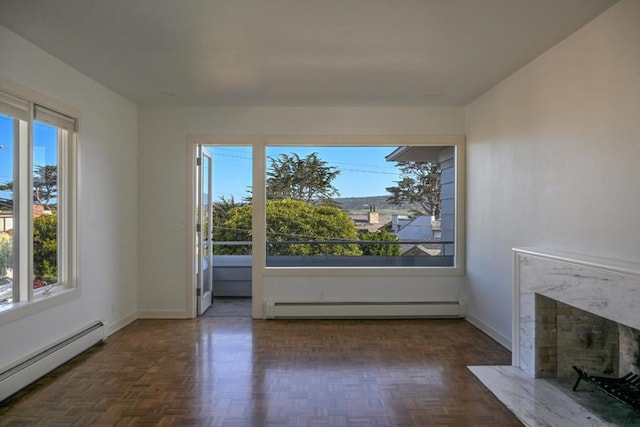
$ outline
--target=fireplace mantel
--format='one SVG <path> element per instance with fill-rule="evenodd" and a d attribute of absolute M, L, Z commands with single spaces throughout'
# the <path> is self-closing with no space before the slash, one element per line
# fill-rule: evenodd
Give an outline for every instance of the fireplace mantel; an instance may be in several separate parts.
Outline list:
<path fill-rule="evenodd" d="M 530 375 L 535 376 L 535 294 L 539 294 L 636 329 L 640 328 L 640 264 L 602 258 L 589 257 L 571 253 L 531 248 L 516 248 L 512 251 L 514 255 L 513 282 L 513 320 L 512 365 L 521 368 Z"/>

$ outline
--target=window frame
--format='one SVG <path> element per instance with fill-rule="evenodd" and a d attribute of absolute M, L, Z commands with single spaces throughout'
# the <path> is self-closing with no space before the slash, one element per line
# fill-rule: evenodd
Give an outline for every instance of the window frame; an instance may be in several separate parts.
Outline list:
<path fill-rule="evenodd" d="M 264 136 L 256 148 L 254 141 L 254 175 L 253 188 L 264 188 L 265 191 L 253 192 L 254 208 L 254 230 L 261 230 L 260 234 L 253 232 L 253 249 L 260 248 L 253 254 L 259 256 L 259 265 L 264 276 L 287 276 L 294 277 L 303 275 L 316 276 L 348 276 L 352 275 L 369 276 L 464 276 L 466 270 L 465 257 L 465 164 L 465 149 L 466 143 L 464 135 L 324 135 L 317 136 L 300 135 Z M 267 160 L 266 151 L 269 146 L 286 147 L 370 147 L 429 146 L 441 147 L 452 146 L 455 152 L 455 195 L 454 266 L 351 266 L 329 267 L 305 266 L 266 266 L 266 180 Z M 261 176 L 256 178 L 258 171 Z M 260 193 L 258 198 L 256 193 Z"/>
<path fill-rule="evenodd" d="M 16 121 L 19 132 L 16 136 L 16 145 L 14 153 L 14 181 L 18 180 L 18 189 L 13 193 L 14 207 L 14 302 L 0 306 L 0 325 L 28 316 L 72 300 L 80 295 L 78 284 L 77 183 L 78 169 L 78 135 L 79 111 L 52 98 L 0 77 L 0 91 L 28 104 L 28 116 L 26 121 L 22 120 Z M 50 124 L 56 128 L 58 167 L 58 194 L 57 198 L 58 220 L 58 283 L 50 288 L 34 289 L 30 279 L 33 275 L 33 196 L 33 140 L 37 109 L 52 113 L 51 120 L 46 115 L 38 117 L 38 121 Z M 61 121 L 56 121 L 55 115 L 59 115 Z"/>
<path fill-rule="evenodd" d="M 429 265 L 421 264 L 418 260 L 413 266 L 410 262 L 404 263 L 400 262 L 401 265 L 387 265 L 383 266 L 371 265 L 366 265 L 366 261 L 362 263 L 356 259 L 360 256 L 344 256 L 338 255 L 334 258 L 339 259 L 338 264 L 343 263 L 345 265 L 321 265 L 314 265 L 314 263 L 296 265 L 294 260 L 289 261 L 292 265 L 274 265 L 274 263 L 269 263 L 271 256 L 274 262 L 277 256 L 266 254 L 266 268 L 311 268 L 332 269 L 373 268 L 377 271 L 384 269 L 415 269 L 419 268 L 430 269 L 448 269 L 455 268 L 458 259 L 455 250 L 456 241 L 454 236 L 450 239 L 452 243 L 445 243 L 433 242 L 436 244 L 440 244 L 443 254 L 449 247 L 453 246 L 452 265 Z M 442 155 L 442 151 L 452 149 L 453 154 L 454 172 L 456 169 L 455 160 L 457 156 L 456 152 L 457 148 L 456 145 L 448 144 L 409 144 L 398 147 L 398 145 L 337 144 L 318 144 L 306 145 L 298 144 L 292 145 L 276 144 L 264 146 L 267 154 L 265 161 L 265 168 L 267 168 L 267 164 L 272 156 L 269 151 L 272 147 L 278 151 L 290 148 L 292 153 L 300 154 L 294 150 L 301 149 L 310 149 L 321 152 L 320 157 L 322 157 L 322 150 L 326 148 L 337 149 L 348 148 L 363 149 L 378 149 L 382 148 L 387 150 L 387 158 L 399 151 L 405 152 L 406 151 L 413 152 L 413 148 L 434 148 L 439 149 L 438 156 Z M 433 162 L 433 160 L 408 160 L 404 159 L 392 160 L 386 160 L 392 164 L 402 161 Z M 399 255 L 395 256 L 382 256 L 382 258 L 393 258 L 404 259 L 404 255 Z M 267 194 L 265 198 L 267 202 L 271 200 Z M 454 174 L 454 189 L 457 182 Z M 434 264 L 445 263 L 442 261 L 436 261 Z M 296 255 L 290 255 L 291 258 L 296 258 Z M 414 257 L 425 260 L 430 257 L 423 258 Z M 353 260 L 353 264 L 349 264 L 349 260 Z M 458 228 L 454 225 L 454 232 Z M 355 244 L 359 241 L 356 237 Z M 454 216 L 456 214 L 454 205 Z M 264 181 L 269 181 L 266 177 Z M 428 153 L 432 156 L 433 152 Z M 301 259 L 305 257 L 301 255 Z"/>

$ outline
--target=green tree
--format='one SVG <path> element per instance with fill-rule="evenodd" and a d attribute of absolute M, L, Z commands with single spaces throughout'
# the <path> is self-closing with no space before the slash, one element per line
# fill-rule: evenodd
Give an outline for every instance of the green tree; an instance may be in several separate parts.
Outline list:
<path fill-rule="evenodd" d="M 46 211 L 51 209 L 51 200 L 57 198 L 57 166 L 53 165 L 46 165 L 44 166 L 35 166 L 34 170 L 33 185 L 33 203 L 37 205 L 42 205 Z M 7 182 L 7 183 L 0 185 L 0 191 L 9 191 L 13 192 L 13 182 Z"/>
<path fill-rule="evenodd" d="M 268 157 L 271 163 L 267 172 L 266 191 L 268 200 L 277 200 L 288 199 L 299 200 L 311 203 L 318 201 L 323 202 L 329 201 L 332 197 L 339 196 L 339 190 L 333 186 L 332 181 L 341 173 L 336 167 L 328 166 L 326 162 L 318 158 L 318 153 L 313 152 L 304 158 L 295 153 L 291 155 L 283 154 L 276 158 Z"/>
<path fill-rule="evenodd" d="M 441 203 L 441 185 L 440 187 L 441 168 L 439 163 L 427 162 L 397 162 L 396 166 L 400 169 L 402 176 L 399 181 L 395 181 L 397 185 L 385 189 L 391 195 L 386 199 L 391 205 L 400 206 L 408 204 L 418 205 L 423 209 L 414 213 L 421 215 L 432 215 L 436 217 L 440 217 Z"/>
<path fill-rule="evenodd" d="M 222 195 L 217 202 L 212 203 L 212 217 L 214 226 L 217 224 L 221 224 L 226 218 L 227 213 L 232 209 L 241 206 L 245 204 L 241 203 L 237 203 L 232 195 L 230 199 L 227 199 Z"/>
<path fill-rule="evenodd" d="M 383 244 L 361 243 L 360 245 L 363 255 L 386 256 L 401 256 L 401 247 L 397 244 Z M 398 240 L 396 236 L 384 230 L 380 230 L 373 232 L 368 232 L 360 234 L 360 240 L 367 241 L 377 241 L 392 242 Z"/>
<path fill-rule="evenodd" d="M 227 199 L 223 196 L 221 196 L 218 201 L 212 203 L 212 217 L 211 219 L 214 230 L 217 227 L 222 227 L 227 217 L 227 213 L 233 208 L 243 206 L 245 203 L 237 203 L 233 197 L 233 196 L 229 199 Z M 209 218 L 205 218 L 205 237 L 208 237 L 208 226 Z"/>
<path fill-rule="evenodd" d="M 34 266 L 33 264 L 35 278 L 44 280 L 49 283 L 57 283 L 57 213 L 54 209 L 51 214 L 43 215 L 33 218 L 33 252 Z"/>
<path fill-rule="evenodd" d="M 212 203 L 212 218 L 205 218 L 204 230 L 205 238 L 209 237 L 208 232 L 209 228 L 208 227 L 209 221 L 212 221 L 213 230 L 212 241 L 219 240 L 215 237 L 221 235 L 221 231 L 225 228 L 225 222 L 227 218 L 228 212 L 237 207 L 245 206 L 245 203 L 237 203 L 233 197 L 227 199 L 222 195 L 217 202 Z M 215 255 L 221 254 L 225 254 L 224 248 L 216 244 L 213 249 Z M 245 249 L 247 249 L 247 254 L 251 254 L 251 248 L 249 244 Z M 240 240 L 247 240 L 243 238 Z"/>
<path fill-rule="evenodd" d="M 315 242 L 357 240 L 357 232 L 352 220 L 347 214 L 337 207 L 325 205 L 313 205 L 309 203 L 297 200 L 269 200 L 266 204 L 267 239 L 270 243 L 267 253 L 271 255 L 361 255 L 361 250 L 357 244 L 324 244 Z M 215 239 L 219 241 L 250 241 L 253 211 L 252 204 L 231 209 L 228 213 L 223 227 L 215 231 Z M 247 248 L 235 246 L 221 247 L 221 253 L 228 254 L 247 254 Z M 277 242 L 296 242 L 294 243 L 279 243 Z"/>

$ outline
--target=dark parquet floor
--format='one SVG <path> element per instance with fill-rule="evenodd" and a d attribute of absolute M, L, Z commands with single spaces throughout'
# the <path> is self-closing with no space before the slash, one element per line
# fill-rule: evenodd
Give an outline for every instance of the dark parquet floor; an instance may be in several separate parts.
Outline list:
<path fill-rule="evenodd" d="M 463 320 L 318 320 L 264 321 L 238 317 L 202 318 L 191 320 L 138 320 L 108 338 L 107 343 L 97 346 L 56 370 L 0 405 L 0 426 L 307 426 L 312 427 L 369 426 L 521 426 L 518 420 L 466 369 L 467 365 L 510 364 L 510 353 Z"/>

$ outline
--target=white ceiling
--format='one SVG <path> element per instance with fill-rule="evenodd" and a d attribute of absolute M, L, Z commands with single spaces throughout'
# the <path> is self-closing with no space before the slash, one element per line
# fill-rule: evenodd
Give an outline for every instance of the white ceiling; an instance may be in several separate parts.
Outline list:
<path fill-rule="evenodd" d="M 0 24 L 20 35 L 94 79 L 140 105 L 238 105 L 413 106 L 430 105 L 463 106 L 604 11 L 618 0 L 54 0 L 0 0 Z"/>

